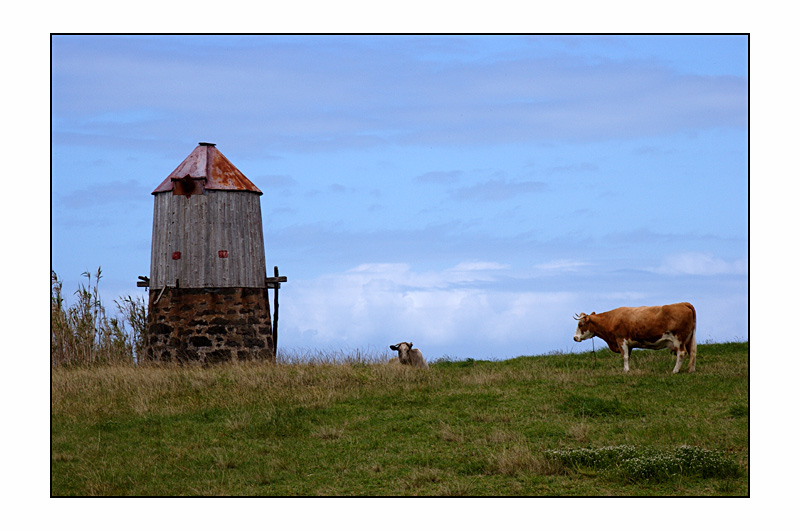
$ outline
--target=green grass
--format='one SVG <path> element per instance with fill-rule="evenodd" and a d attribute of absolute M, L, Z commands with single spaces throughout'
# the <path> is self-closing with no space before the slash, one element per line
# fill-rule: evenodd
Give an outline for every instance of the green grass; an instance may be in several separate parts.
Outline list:
<path fill-rule="evenodd" d="M 432 363 L 429 371 L 370 362 L 326 363 L 244 363 L 212 367 L 133 367 L 55 368 L 52 373 L 52 415 L 51 494 L 55 496 L 565 496 L 749 496 L 749 444 L 748 343 L 700 345 L 696 373 L 671 375 L 674 359 L 668 351 L 633 351 L 630 374 L 623 374 L 621 359 L 607 350 L 592 353 L 521 357 L 503 361 L 449 360 Z M 592 456 L 587 463 L 558 457 L 578 454 Z"/>

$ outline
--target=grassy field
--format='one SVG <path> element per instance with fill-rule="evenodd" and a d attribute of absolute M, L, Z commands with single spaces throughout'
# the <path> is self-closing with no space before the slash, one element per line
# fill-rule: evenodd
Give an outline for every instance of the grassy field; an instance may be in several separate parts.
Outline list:
<path fill-rule="evenodd" d="M 749 416 L 748 342 L 698 345 L 697 373 L 670 375 L 674 360 L 669 351 L 633 351 L 630 374 L 623 374 L 621 358 L 609 351 L 516 358 L 504 361 L 436 361 L 428 371 L 377 363 L 242 363 L 208 368 L 107 366 L 92 368 L 54 368 L 52 373 L 51 444 L 51 495 L 56 496 L 378 496 L 749 496 Z"/>

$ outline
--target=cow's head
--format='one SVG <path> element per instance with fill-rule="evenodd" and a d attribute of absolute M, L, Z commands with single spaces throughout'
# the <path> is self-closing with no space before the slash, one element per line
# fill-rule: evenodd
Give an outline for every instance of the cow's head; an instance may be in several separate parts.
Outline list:
<path fill-rule="evenodd" d="M 574 335 L 574 341 L 579 342 L 590 338 L 596 336 L 595 328 L 592 322 L 592 317 L 596 314 L 593 312 L 589 315 L 582 313 L 573 317 L 579 322 Z"/>
<path fill-rule="evenodd" d="M 411 363 L 409 354 L 409 350 L 413 347 L 413 343 L 409 342 L 401 342 L 394 345 L 390 345 L 390 349 L 393 350 L 398 351 L 398 356 L 401 363 L 405 364 L 409 364 Z"/>

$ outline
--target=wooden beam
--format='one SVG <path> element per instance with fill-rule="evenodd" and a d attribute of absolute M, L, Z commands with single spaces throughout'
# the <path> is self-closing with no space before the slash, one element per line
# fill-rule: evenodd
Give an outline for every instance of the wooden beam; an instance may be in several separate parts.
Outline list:
<path fill-rule="evenodd" d="M 280 283 L 287 282 L 287 276 L 278 276 L 277 269 L 276 267 L 276 272 L 274 277 L 266 277 L 265 281 L 267 289 L 273 289 L 277 290 L 280 289 Z"/>

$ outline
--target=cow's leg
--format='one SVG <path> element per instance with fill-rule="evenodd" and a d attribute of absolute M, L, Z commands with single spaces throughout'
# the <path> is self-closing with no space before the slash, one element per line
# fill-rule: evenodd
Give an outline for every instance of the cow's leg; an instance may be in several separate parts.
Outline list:
<path fill-rule="evenodd" d="M 680 346 L 677 350 L 676 355 L 676 364 L 673 370 L 673 374 L 678 373 L 682 365 L 683 359 L 685 355 L 686 351 L 684 347 Z"/>
<path fill-rule="evenodd" d="M 688 348 L 689 354 L 689 361 L 688 372 L 693 373 L 695 370 L 695 365 L 697 349 L 696 340 L 693 332 Z"/>
<path fill-rule="evenodd" d="M 620 345 L 620 349 L 622 353 L 623 357 L 624 372 L 629 372 L 629 354 L 631 349 L 626 341 L 622 341 Z"/>

